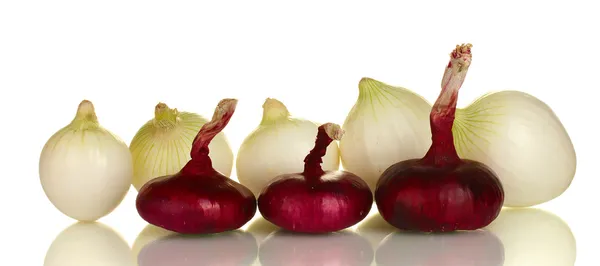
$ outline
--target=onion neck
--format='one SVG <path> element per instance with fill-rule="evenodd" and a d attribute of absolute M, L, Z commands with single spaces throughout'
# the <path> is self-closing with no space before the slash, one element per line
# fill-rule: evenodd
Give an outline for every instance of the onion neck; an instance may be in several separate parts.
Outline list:
<path fill-rule="evenodd" d="M 340 140 L 344 132 L 339 125 L 332 123 L 327 123 L 319 126 L 316 139 L 314 148 L 310 152 L 304 159 L 304 174 L 307 179 L 312 180 L 316 180 L 325 173 L 322 168 L 321 164 L 322 162 L 322 158 L 326 153 L 328 147 L 330 143 L 334 140 Z"/>
<path fill-rule="evenodd" d="M 211 160 L 209 156 L 209 145 L 213 138 L 223 130 L 231 119 L 237 105 L 237 99 L 223 99 L 218 104 L 212 118 L 208 123 L 204 124 L 193 141 L 192 148 L 190 153 L 191 159 L 181 171 L 185 173 L 196 174 L 208 171 L 214 171 Z"/>
<path fill-rule="evenodd" d="M 96 115 L 94 106 L 91 101 L 87 100 L 83 100 L 79 105 L 75 117 L 71 123 L 71 125 L 77 129 L 82 130 L 99 127 L 99 123 Z"/>
<path fill-rule="evenodd" d="M 158 103 L 155 108 L 155 117 L 153 123 L 155 127 L 168 130 L 174 128 L 180 120 L 178 110 L 169 108 L 165 103 Z"/>
<path fill-rule="evenodd" d="M 269 124 L 282 119 L 286 119 L 290 117 L 290 113 L 284 104 L 278 100 L 271 98 L 267 98 L 264 103 L 262 107 L 263 107 L 263 114 L 261 122 L 262 125 Z"/>
<path fill-rule="evenodd" d="M 464 81 L 471 62 L 471 44 L 465 44 L 461 45 L 457 45 L 456 49 L 450 54 L 451 58 L 449 63 L 445 70 L 441 85 L 442 89 L 430 113 L 430 122 L 432 137 L 432 144 L 429 150 L 423 159 L 426 162 L 438 166 L 443 166 L 457 164 L 461 161 L 456 151 L 452 130 L 455 114 L 458 96 L 458 92 Z"/>

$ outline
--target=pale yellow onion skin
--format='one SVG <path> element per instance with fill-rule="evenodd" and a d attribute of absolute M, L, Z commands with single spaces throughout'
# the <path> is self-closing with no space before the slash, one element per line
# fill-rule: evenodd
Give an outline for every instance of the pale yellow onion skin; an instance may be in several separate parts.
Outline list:
<path fill-rule="evenodd" d="M 501 91 L 483 96 L 465 108 L 457 109 L 453 130 L 454 140 L 457 151 L 461 158 L 475 160 L 486 164 L 497 174 L 503 185 L 505 193 L 504 206 L 513 207 L 525 207 L 540 204 L 551 200 L 562 194 L 570 185 L 574 177 L 576 169 L 576 155 L 573 145 L 567 132 L 558 118 L 546 104 L 531 95 L 517 91 Z"/>
<path fill-rule="evenodd" d="M 123 200 L 129 189 L 133 172 L 131 156 L 126 144 L 118 137 L 102 127 L 98 124 L 91 102 L 83 100 L 78 111 L 78 117 L 83 108 L 89 108 L 89 117 L 82 115 L 80 119 L 76 118 L 68 125 L 57 132 L 48 140 L 43 149 L 40 157 L 39 166 L 40 182 L 47 197 L 57 209 L 67 216 L 80 221 L 94 221 L 111 213 Z"/>
<path fill-rule="evenodd" d="M 256 196 L 260 195 L 263 188 L 274 178 L 279 175 L 291 173 L 298 173 L 304 171 L 304 159 L 314 147 L 319 125 L 311 121 L 291 117 L 285 106 L 275 99 L 267 99 L 263 117 L 260 125 L 246 137 L 239 149 L 236 162 L 236 171 L 239 182 L 249 188 Z M 323 170 L 338 170 L 340 164 L 338 143 L 333 142 L 328 147 L 322 163 Z"/>
<path fill-rule="evenodd" d="M 431 137 L 429 121 L 431 106 L 424 98 L 402 87 L 394 87 L 370 78 L 363 78 L 359 83 L 359 95 L 357 101 L 349 113 L 343 125 L 345 133 L 340 142 L 341 163 L 344 169 L 357 175 L 367 182 L 371 190 L 375 190 L 378 179 L 387 168 L 398 162 L 410 159 L 421 158 L 427 151 L 431 143 Z"/>
<path fill-rule="evenodd" d="M 182 168 L 191 158 L 190 153 L 193 141 L 199 130 L 208 120 L 197 114 L 189 112 L 177 112 L 177 121 L 170 125 L 161 125 L 161 123 L 155 123 L 156 118 L 149 121 L 140 128 L 132 140 L 129 148 L 133 158 L 134 172 L 132 183 L 138 192 L 144 184 L 155 178 L 167 175 L 171 175 L 179 172 Z M 231 147 L 224 133 L 220 132 L 209 144 L 209 156 L 212 162 L 213 168 L 228 177 L 231 175 L 234 159 L 234 155 Z M 170 109 L 167 111 L 172 111 L 177 109 Z"/>
<path fill-rule="evenodd" d="M 569 226 L 559 217 L 543 210 L 532 208 L 504 208 L 499 215 L 486 229 L 494 234 L 502 241 L 504 248 L 504 265 L 509 266 L 536 265 L 553 266 L 574 265 L 576 260 L 576 240 Z"/>
<path fill-rule="evenodd" d="M 116 232 L 112 228 L 100 223 L 85 223 L 79 222 L 72 225 L 60 233 L 51 244 L 46 254 L 44 262 L 44 266 L 79 266 L 83 265 L 90 266 L 133 266 L 137 265 L 135 258 L 132 256 L 130 248 L 127 242 Z"/>

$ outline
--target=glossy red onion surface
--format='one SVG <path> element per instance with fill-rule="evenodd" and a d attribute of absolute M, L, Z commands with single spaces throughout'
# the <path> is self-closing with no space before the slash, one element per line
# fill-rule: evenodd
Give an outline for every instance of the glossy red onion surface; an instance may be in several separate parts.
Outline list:
<path fill-rule="evenodd" d="M 398 228 L 404 230 L 430 232 L 443 232 L 459 230 L 473 230 L 488 226 L 498 215 L 504 202 L 504 191 L 502 185 L 494 172 L 487 166 L 479 162 L 459 158 L 454 147 L 452 128 L 459 89 L 462 85 L 471 61 L 471 45 L 458 46 L 453 52 L 442 81 L 442 91 L 431 111 L 430 120 L 432 136 L 432 146 L 423 158 L 403 161 L 392 165 L 382 173 L 375 191 L 375 200 L 379 211 L 385 221 Z"/>
<path fill-rule="evenodd" d="M 233 114 L 237 103 L 236 99 L 224 99 L 218 105 L 212 120 L 202 127 L 194 141 L 191 153 L 191 160 L 183 167 L 181 171 L 173 175 L 156 178 L 146 183 L 140 190 L 136 199 L 136 205 L 139 215 L 150 224 L 172 231 L 184 234 L 195 234 L 218 233 L 238 229 L 251 220 L 256 212 L 256 199 L 249 189 L 223 175 L 214 169 L 209 156 L 208 145 L 213 138 L 225 127 Z"/>
<path fill-rule="evenodd" d="M 276 177 L 264 188 L 258 199 L 258 208 L 264 218 L 274 224 L 289 231 L 308 233 L 324 233 L 338 231 L 354 225 L 364 219 L 368 214 L 373 203 L 373 195 L 365 181 L 350 172 L 342 171 L 323 171 L 321 167 L 322 157 L 325 153 L 327 147 L 333 140 L 341 137 L 342 131 L 339 125 L 328 123 L 319 127 L 315 147 L 305 159 L 305 167 L 304 172 L 300 173 L 287 174 Z"/>

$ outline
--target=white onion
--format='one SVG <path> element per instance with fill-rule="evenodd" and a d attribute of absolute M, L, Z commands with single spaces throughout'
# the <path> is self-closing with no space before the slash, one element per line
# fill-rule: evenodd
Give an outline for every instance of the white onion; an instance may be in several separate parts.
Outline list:
<path fill-rule="evenodd" d="M 503 91 L 485 95 L 466 107 L 457 110 L 453 130 L 455 146 L 460 157 L 479 161 L 487 165 L 495 171 L 504 186 L 505 194 L 504 206 L 523 207 L 536 205 L 552 200 L 564 192 L 569 186 L 574 177 L 576 169 L 576 155 L 573 145 L 567 132 L 558 118 L 551 109 L 545 103 L 530 95 L 519 91 Z"/>
<path fill-rule="evenodd" d="M 82 221 L 94 221 L 112 212 L 122 201 L 130 186 L 133 171 L 131 156 L 126 144 L 118 137 L 102 127 L 99 123 L 95 113 L 93 104 L 89 101 L 85 100 L 80 103 L 76 116 L 71 123 L 60 130 L 49 139 L 42 150 L 39 163 L 39 171 L 41 184 L 46 195 L 55 207 L 69 217 Z"/>
<path fill-rule="evenodd" d="M 175 174 L 191 159 L 190 152 L 193 140 L 200 129 L 208 120 L 200 115 L 189 112 L 180 112 L 176 109 L 172 109 L 162 102 L 155 106 L 155 117 L 142 126 L 131 141 L 130 148 L 134 165 L 133 186 L 138 190 L 147 182 L 157 177 Z M 233 152 L 225 135 L 222 131 L 213 140 L 209 145 L 209 156 L 215 169 L 227 177 L 231 175 L 234 160 Z"/>
<path fill-rule="evenodd" d="M 485 95 L 466 107 L 457 109 L 453 129 L 455 146 L 460 157 L 481 162 L 487 165 L 497 174 L 503 185 L 505 193 L 504 205 L 511 207 L 527 207 L 547 202 L 559 196 L 570 186 L 576 172 L 576 154 L 568 133 L 550 107 L 540 100 L 526 93 L 517 91 L 504 91 Z M 359 98 L 347 117 L 343 127 L 346 133 L 340 143 L 341 160 L 344 168 L 362 177 L 373 189 L 383 171 L 393 164 L 403 160 L 420 158 L 425 154 L 431 143 L 429 120 L 430 104 L 419 95 L 404 88 L 394 87 L 369 78 L 363 78 L 359 84 Z"/>
<path fill-rule="evenodd" d="M 429 113 L 432 107 L 423 97 L 407 89 L 400 87 L 394 87 L 370 78 L 362 78 L 359 83 L 359 93 L 357 101 L 349 113 L 343 125 L 343 129 L 346 133 L 340 142 L 341 162 L 345 169 L 359 176 L 365 180 L 373 191 L 377 182 L 383 171 L 393 164 L 400 161 L 422 157 L 427 151 L 431 143 L 431 136 L 429 122 Z"/>
<path fill-rule="evenodd" d="M 237 155 L 236 168 L 238 180 L 252 191 L 255 195 L 259 195 L 262 190 L 270 180 L 279 175 L 287 173 L 302 172 L 304 165 L 304 159 L 314 146 L 319 125 L 312 121 L 292 117 L 283 103 L 275 99 L 268 98 L 263 105 L 263 116 L 260 124 L 252 133 L 247 136 L 240 147 Z M 328 147 L 326 154 L 323 158 L 322 168 L 326 171 L 339 169 L 339 149 L 337 143 L 331 143 Z"/>

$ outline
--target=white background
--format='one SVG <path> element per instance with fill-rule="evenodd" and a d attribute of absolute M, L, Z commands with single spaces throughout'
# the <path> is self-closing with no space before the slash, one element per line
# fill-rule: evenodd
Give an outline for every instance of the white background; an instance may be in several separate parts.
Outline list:
<path fill-rule="evenodd" d="M 173 107 L 210 116 L 218 99 L 234 96 L 240 100 L 236 114 L 225 131 L 234 149 L 259 122 L 264 98 L 273 97 L 283 101 L 294 115 L 318 121 L 342 122 L 358 96 L 357 83 L 362 76 L 371 77 L 393 85 L 407 87 L 433 101 L 439 92 L 440 80 L 450 52 L 457 43 L 473 43 L 473 63 L 460 94 L 459 106 L 464 106 L 480 95 L 492 90 L 515 89 L 535 95 L 551 106 L 568 130 L 576 149 L 578 160 L 577 174 L 570 188 L 557 199 L 537 207 L 548 210 L 558 216 L 568 225 L 576 239 L 577 265 L 597 265 L 598 219 L 596 214 L 598 199 L 598 114 L 597 99 L 600 51 L 598 7 L 591 1 L 501 1 L 495 4 L 472 1 L 413 1 L 386 3 L 379 1 L 329 1 L 285 3 L 281 1 L 218 1 L 217 5 L 190 1 L 20 1 L 2 0 L 0 6 L 1 163 L 3 171 L 0 188 L 2 237 L 0 255 L 3 265 L 43 265 L 46 252 L 56 236 L 74 222 L 57 211 L 46 198 L 40 185 L 37 165 L 42 147 L 49 137 L 73 118 L 78 103 L 83 99 L 93 100 L 101 124 L 129 143 L 138 128 L 153 116 L 153 106 L 162 101 Z M 118 209 L 99 221 L 112 227 L 130 246 L 146 224 L 135 212 L 133 188 Z M 502 243 L 518 255 L 512 265 L 531 265 L 536 245 Z M 566 252 L 558 242 L 556 250 L 546 250 L 543 255 L 550 260 Z M 532 243 L 557 241 L 549 230 Z"/>

